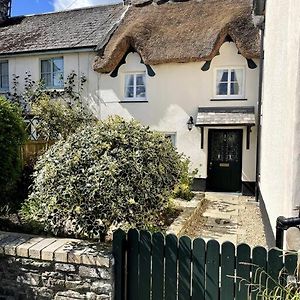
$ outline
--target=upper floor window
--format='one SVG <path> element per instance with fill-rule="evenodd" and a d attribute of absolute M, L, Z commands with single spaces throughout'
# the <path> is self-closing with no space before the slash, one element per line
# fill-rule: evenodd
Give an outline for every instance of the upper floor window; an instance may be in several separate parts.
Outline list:
<path fill-rule="evenodd" d="M 138 100 L 136 101 L 146 100 L 146 77 L 145 73 L 134 73 L 130 74 L 126 74 L 125 77 L 125 99 L 128 100 Z"/>
<path fill-rule="evenodd" d="M 64 86 L 64 61 L 62 57 L 55 57 L 57 58 L 52 58 L 44 60 L 41 60 L 41 79 L 44 83 L 46 88 L 55 89 L 62 89 Z"/>
<path fill-rule="evenodd" d="M 8 61 L 0 61 L 0 91 L 8 91 L 9 87 L 9 72 Z"/>
<path fill-rule="evenodd" d="M 218 98 L 240 98 L 244 97 L 244 69 L 242 68 L 224 68 L 220 69 L 216 69 L 216 83 L 215 96 Z"/>

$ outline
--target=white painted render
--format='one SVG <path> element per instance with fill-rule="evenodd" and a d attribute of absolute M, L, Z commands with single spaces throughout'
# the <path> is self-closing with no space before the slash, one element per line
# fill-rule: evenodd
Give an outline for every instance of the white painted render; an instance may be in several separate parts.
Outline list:
<path fill-rule="evenodd" d="M 88 80 L 84 89 L 84 95 L 90 103 L 95 113 L 99 118 L 104 119 L 111 115 L 120 115 L 128 119 L 135 118 L 152 129 L 169 133 L 176 133 L 176 144 L 178 151 L 186 154 L 191 160 L 193 169 L 198 168 L 198 177 L 207 178 L 207 144 L 208 128 L 205 128 L 204 149 L 200 148 L 200 129 L 195 127 L 189 132 L 187 128 L 187 121 L 191 115 L 195 121 L 199 106 L 257 106 L 258 86 L 258 68 L 252 70 L 248 68 L 246 59 L 239 54 L 235 44 L 226 42 L 220 49 L 220 54 L 214 58 L 208 71 L 201 71 L 204 62 L 182 63 L 171 63 L 152 66 L 156 74 L 153 78 L 146 75 L 147 101 L 142 103 L 137 102 L 133 103 L 124 102 L 124 77 L 127 72 L 146 72 L 146 66 L 140 63 L 141 59 L 138 54 L 132 53 L 127 56 L 125 64 L 121 66 L 117 77 L 113 78 L 108 74 L 98 74 L 92 70 L 92 64 L 95 56 L 94 52 L 78 53 L 68 53 L 57 55 L 64 57 L 65 77 L 73 70 L 78 74 L 85 74 Z M 211 101 L 214 97 L 215 69 L 222 67 L 242 67 L 245 71 L 245 101 Z M 38 80 L 40 76 L 40 60 L 48 56 L 32 55 L 30 56 L 18 56 L 9 58 L 10 75 L 15 74 L 20 76 L 20 89 L 23 89 L 25 72 L 30 72 L 34 80 Z M 240 127 L 244 129 L 242 175 L 242 181 L 255 181 L 256 127 L 252 128 L 250 149 L 246 151 L 246 128 Z M 259 61 L 255 60 L 257 66 Z"/>
<path fill-rule="evenodd" d="M 200 129 L 194 127 L 189 133 L 186 123 L 191 115 L 195 121 L 199 105 L 203 107 L 216 106 L 256 106 L 258 92 L 258 68 L 253 70 L 248 68 L 246 59 L 240 55 L 234 43 L 224 43 L 220 50 L 220 54 L 213 59 L 209 71 L 202 71 L 203 62 L 183 63 L 185 64 L 171 63 L 152 66 L 157 76 L 147 78 L 147 103 L 125 103 L 124 98 L 124 78 L 126 73 L 135 72 L 146 72 L 146 67 L 140 63 L 141 59 L 138 54 L 129 54 L 126 59 L 126 63 L 120 67 L 118 77 L 112 78 L 108 75 L 102 74 L 100 81 L 101 101 L 102 101 L 100 114 L 102 119 L 110 115 L 120 115 L 126 118 L 135 118 L 152 129 L 164 132 L 176 132 L 176 144 L 178 151 L 186 154 L 191 160 L 193 169 L 198 169 L 198 177 L 207 178 L 207 144 L 208 128 L 205 129 L 204 150 L 200 147 L 201 140 Z M 215 83 L 214 74 L 216 68 L 229 66 L 245 68 L 245 97 L 248 101 L 211 101 L 214 97 L 214 89 Z M 255 181 L 256 128 L 252 128 L 250 149 L 246 151 L 246 128 L 244 128 L 242 181 Z"/>
<path fill-rule="evenodd" d="M 289 217 L 299 214 L 295 209 L 300 203 L 300 13 L 300 0 L 275 1 L 267 0 L 266 13 L 264 57 L 264 81 L 262 121 L 260 188 L 273 230 L 275 231 L 276 218 L 281 215 Z"/>

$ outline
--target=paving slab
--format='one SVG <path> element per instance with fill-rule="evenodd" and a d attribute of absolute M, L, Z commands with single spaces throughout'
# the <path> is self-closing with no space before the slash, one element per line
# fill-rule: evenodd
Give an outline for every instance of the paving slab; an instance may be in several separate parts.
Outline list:
<path fill-rule="evenodd" d="M 238 194 L 205 192 L 206 209 L 201 215 L 195 216 L 195 220 L 191 224 L 183 233 L 195 238 L 196 237 L 200 237 L 207 241 L 210 239 L 214 239 L 222 243 L 226 241 L 230 241 L 236 245 L 239 243 L 245 242 L 252 246 L 259 245 L 265 246 L 265 242 L 264 231 L 262 223 L 260 211 L 257 202 L 255 202 L 254 197 L 244 196 Z"/>

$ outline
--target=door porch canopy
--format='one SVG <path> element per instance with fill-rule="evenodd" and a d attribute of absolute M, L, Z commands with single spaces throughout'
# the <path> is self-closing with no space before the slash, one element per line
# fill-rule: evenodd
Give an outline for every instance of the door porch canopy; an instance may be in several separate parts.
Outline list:
<path fill-rule="evenodd" d="M 243 126 L 247 127 L 247 149 L 251 148 L 250 147 L 250 137 L 251 127 L 255 126 L 255 110 L 254 106 L 247 106 L 243 107 L 199 107 L 195 125 L 201 128 L 201 149 L 203 149 L 204 143 L 204 127 L 226 127 Z"/>

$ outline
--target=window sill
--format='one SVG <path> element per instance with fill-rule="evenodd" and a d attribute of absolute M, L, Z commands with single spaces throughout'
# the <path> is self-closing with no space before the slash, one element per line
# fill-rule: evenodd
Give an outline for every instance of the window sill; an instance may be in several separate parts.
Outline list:
<path fill-rule="evenodd" d="M 118 101 L 121 103 L 148 103 L 148 100 L 121 100 L 123 101 Z"/>
<path fill-rule="evenodd" d="M 240 97 L 242 98 L 215 98 L 209 100 L 211 101 L 248 101 L 246 100 L 248 99 L 244 98 Z"/>

